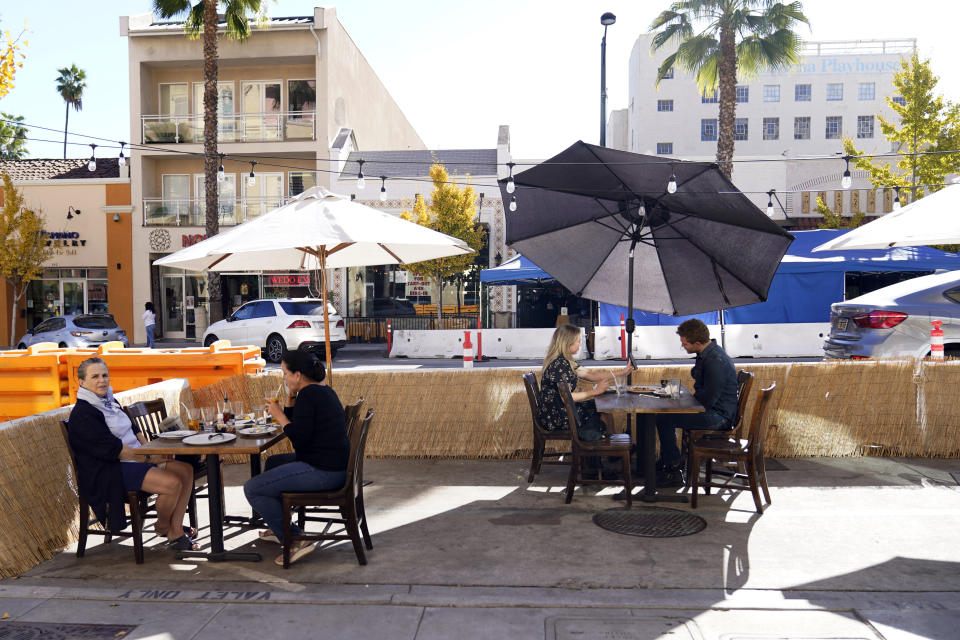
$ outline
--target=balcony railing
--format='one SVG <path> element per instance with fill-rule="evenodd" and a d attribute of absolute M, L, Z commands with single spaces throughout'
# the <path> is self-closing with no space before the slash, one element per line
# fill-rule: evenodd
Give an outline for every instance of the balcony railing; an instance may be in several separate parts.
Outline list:
<path fill-rule="evenodd" d="M 244 114 L 218 117 L 218 142 L 254 142 L 300 140 L 315 140 L 315 112 L 287 112 Z M 161 115 L 141 115 L 143 143 L 203 143 L 203 115 L 183 116 Z"/>
<path fill-rule="evenodd" d="M 143 198 L 143 226 L 205 226 L 205 201 L 198 199 L 179 199 Z M 230 226 L 239 224 L 283 205 L 287 199 L 283 197 L 263 197 L 259 198 L 247 198 L 240 200 L 220 201 L 219 222 L 220 226 Z"/>

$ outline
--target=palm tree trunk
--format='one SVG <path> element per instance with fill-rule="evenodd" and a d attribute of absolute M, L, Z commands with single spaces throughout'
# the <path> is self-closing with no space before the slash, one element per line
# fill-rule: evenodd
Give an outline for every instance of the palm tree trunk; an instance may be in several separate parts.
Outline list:
<path fill-rule="evenodd" d="M 66 103 L 65 120 L 64 138 L 63 155 L 63 159 L 66 159 L 67 155 L 67 140 L 68 132 L 69 110 L 70 106 L 69 102 Z"/>
<path fill-rule="evenodd" d="M 203 44 L 204 66 L 204 178 L 205 200 L 205 234 L 208 239 L 219 233 L 219 198 L 217 177 L 218 167 L 217 124 L 217 84 L 218 74 L 217 27 L 218 21 L 217 2 L 204 2 Z M 213 272 L 208 272 L 209 322 L 216 322 L 224 317 L 222 301 L 220 275 Z"/>
<path fill-rule="evenodd" d="M 734 29 L 725 25 L 720 28 L 720 43 L 721 57 L 718 70 L 719 92 L 719 108 L 718 137 L 716 158 L 720 172 L 730 180 L 732 174 L 732 160 L 734 152 L 734 131 L 736 116 L 736 72 L 737 66 Z"/>

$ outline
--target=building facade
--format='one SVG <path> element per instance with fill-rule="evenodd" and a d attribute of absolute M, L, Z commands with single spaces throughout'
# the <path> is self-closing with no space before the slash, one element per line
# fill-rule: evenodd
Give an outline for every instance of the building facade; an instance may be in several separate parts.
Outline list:
<path fill-rule="evenodd" d="M 220 227 L 230 227 L 283 204 L 288 198 L 314 185 L 331 186 L 350 153 L 359 149 L 424 149 L 425 145 L 337 19 L 335 8 L 317 7 L 311 16 L 270 19 L 268 24 L 253 26 L 251 37 L 242 43 L 223 37 L 219 38 L 218 115 L 218 148 L 222 156 L 223 176 L 219 183 Z M 186 38 L 182 23 L 160 22 L 149 14 L 121 18 L 121 34 L 129 38 L 131 140 L 138 144 L 132 151 L 131 192 L 135 213 L 133 238 L 135 309 L 151 299 L 157 307 L 158 328 L 165 338 L 199 340 L 211 317 L 204 275 L 153 266 L 153 260 L 204 239 L 203 110 L 203 66 L 201 41 Z M 303 273 L 244 273 L 223 275 L 223 315 L 253 297 L 304 295 L 317 290 Z M 134 342 L 144 341 L 144 327 L 135 327 Z"/>
<path fill-rule="evenodd" d="M 734 183 L 762 208 L 766 208 L 770 189 L 776 193 L 774 218 L 797 229 L 816 225 L 816 199 L 820 196 L 831 209 L 848 215 L 860 211 L 872 217 L 892 210 L 894 193 L 873 189 L 865 172 L 851 170 L 853 183 L 850 189 L 841 189 L 840 180 L 846 167 L 842 159 L 823 159 L 843 155 L 843 138 L 850 138 L 864 153 L 885 153 L 893 151 L 880 131 L 879 115 L 894 123 L 897 119 L 886 98 L 896 99 L 892 76 L 901 69 L 901 61 L 915 53 L 916 41 L 912 39 L 805 43 L 800 62 L 781 72 L 762 72 L 738 82 L 735 141 Z M 626 131 L 615 131 L 610 140 L 626 140 L 626 151 L 691 160 L 714 160 L 718 129 L 717 93 L 702 94 L 691 74 L 675 69 L 657 85 L 656 74 L 669 49 L 650 54 L 651 35 L 643 34 L 636 41 L 630 58 L 629 99 L 624 126 L 622 112 L 610 120 L 612 129 L 625 126 Z"/>

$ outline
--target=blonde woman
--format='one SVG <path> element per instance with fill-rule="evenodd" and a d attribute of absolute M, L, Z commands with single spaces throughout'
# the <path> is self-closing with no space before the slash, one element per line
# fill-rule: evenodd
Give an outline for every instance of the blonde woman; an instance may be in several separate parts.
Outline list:
<path fill-rule="evenodd" d="M 544 361 L 541 380 L 540 422 L 546 430 L 569 429 L 569 421 L 559 393 L 558 384 L 565 381 L 569 384 L 580 415 L 579 437 L 583 440 L 599 440 L 604 430 L 604 422 L 597 411 L 593 398 L 603 393 L 613 379 L 610 372 L 582 368 L 573 358 L 581 347 L 581 329 L 570 324 L 563 324 L 555 330 Z M 595 383 L 591 388 L 577 391 L 577 384 L 579 379 Z M 614 373 L 617 375 L 625 375 L 634 368 L 630 364 Z"/>

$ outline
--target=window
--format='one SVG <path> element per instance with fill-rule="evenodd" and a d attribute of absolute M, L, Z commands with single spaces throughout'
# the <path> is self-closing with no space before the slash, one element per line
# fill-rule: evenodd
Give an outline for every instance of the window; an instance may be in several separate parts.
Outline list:
<path fill-rule="evenodd" d="M 780 85 L 764 85 L 763 90 L 763 98 L 764 102 L 780 102 Z"/>
<path fill-rule="evenodd" d="M 843 101 L 843 83 L 828 83 L 826 89 L 826 101 Z"/>
<path fill-rule="evenodd" d="M 738 118 L 735 120 L 734 135 L 734 141 L 741 141 L 748 140 L 748 118 Z"/>
<path fill-rule="evenodd" d="M 277 315 L 275 309 L 273 301 L 260 301 L 255 303 L 255 306 L 251 315 L 251 318 L 265 318 L 274 317 Z"/>
<path fill-rule="evenodd" d="M 667 70 L 662 79 L 673 79 L 674 77 L 674 69 L 672 66 L 671 68 Z"/>
<path fill-rule="evenodd" d="M 715 88 L 711 93 L 706 93 L 702 94 L 701 99 L 702 103 L 718 103 L 718 93 Z"/>
<path fill-rule="evenodd" d="M 857 116 L 857 138 L 874 138 L 874 116 L 870 115 L 866 116 Z"/>
<path fill-rule="evenodd" d="M 825 139 L 838 139 L 841 137 L 842 125 L 842 116 L 828 116 L 826 118 Z"/>
<path fill-rule="evenodd" d="M 745 86 L 737 86 L 735 92 L 736 90 L 736 103 L 749 103 L 749 87 Z"/>
<path fill-rule="evenodd" d="M 187 116 L 189 113 L 189 87 L 188 83 L 175 83 L 171 84 L 159 84 L 159 111 L 160 115 L 173 116 Z"/>
<path fill-rule="evenodd" d="M 288 111 L 308 113 L 312 114 L 315 110 L 316 102 L 315 80 L 287 80 L 288 103 Z"/>
<path fill-rule="evenodd" d="M 317 185 L 317 172 L 292 171 L 288 173 L 288 192 L 289 196 L 294 196 L 298 195 L 307 189 Z"/>
<path fill-rule="evenodd" d="M 701 141 L 717 141 L 717 119 L 701 119 Z"/>
<path fill-rule="evenodd" d="M 799 102 L 802 101 L 807 102 L 811 101 L 812 92 L 812 88 L 811 84 L 797 84 L 795 87 L 795 101 Z"/>
<path fill-rule="evenodd" d="M 811 117 L 794 117 L 794 139 L 799 140 L 806 140 L 810 139 L 811 121 Z"/>
<path fill-rule="evenodd" d="M 658 142 L 656 151 L 658 155 L 673 155 L 673 142 Z"/>
<path fill-rule="evenodd" d="M 674 109 L 674 101 L 671 99 L 667 100 L 657 100 L 657 112 L 672 112 Z"/>
<path fill-rule="evenodd" d="M 765 117 L 763 120 L 763 140 L 779 140 L 779 117 Z"/>
<path fill-rule="evenodd" d="M 906 102 L 905 103 L 905 98 L 902 96 L 894 96 L 892 99 L 893 102 L 902 106 L 905 106 Z"/>
<path fill-rule="evenodd" d="M 256 303 L 252 302 L 244 305 L 237 310 L 233 315 L 234 320 L 245 320 L 254 317 L 253 314 Z"/>
<path fill-rule="evenodd" d="M 871 82 L 866 83 L 858 83 L 858 100 L 865 101 L 871 101 L 875 99 L 875 83 Z"/>

